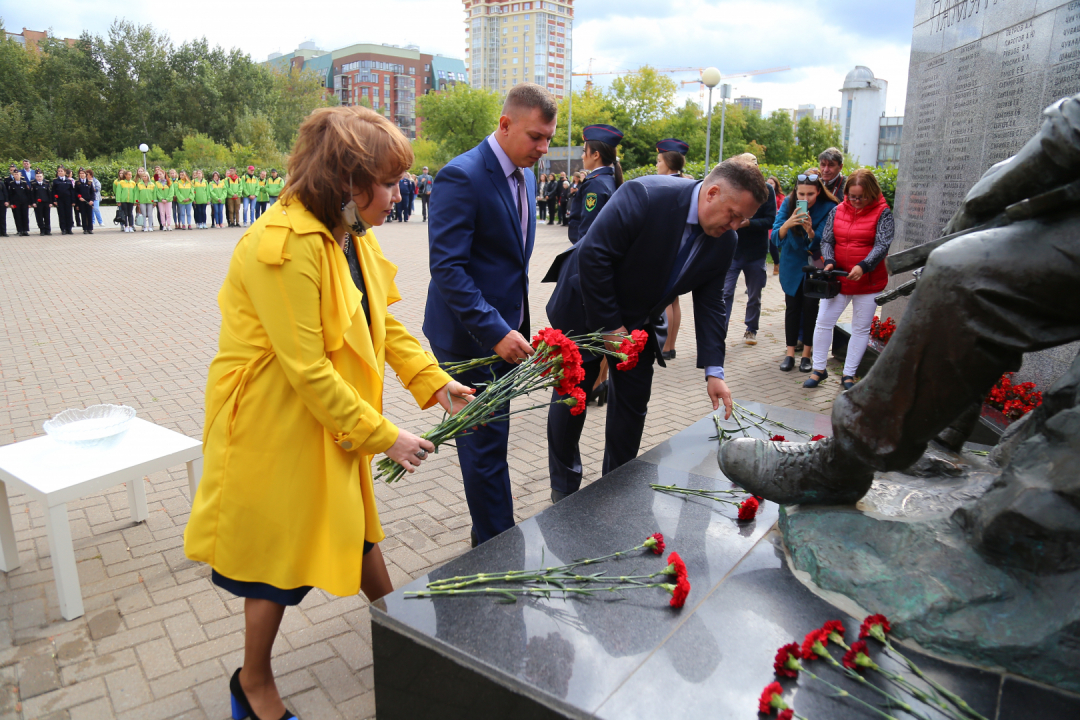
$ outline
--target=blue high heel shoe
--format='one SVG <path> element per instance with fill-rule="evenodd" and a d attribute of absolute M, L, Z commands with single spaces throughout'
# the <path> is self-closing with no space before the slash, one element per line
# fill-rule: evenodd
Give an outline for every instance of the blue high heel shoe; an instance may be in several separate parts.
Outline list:
<path fill-rule="evenodd" d="M 239 678 L 240 669 L 238 668 L 234 673 L 230 681 L 231 707 L 233 720 L 261 720 L 252 710 L 240 683 Z M 298 720 L 294 714 L 286 710 L 285 714 L 279 720 Z"/>

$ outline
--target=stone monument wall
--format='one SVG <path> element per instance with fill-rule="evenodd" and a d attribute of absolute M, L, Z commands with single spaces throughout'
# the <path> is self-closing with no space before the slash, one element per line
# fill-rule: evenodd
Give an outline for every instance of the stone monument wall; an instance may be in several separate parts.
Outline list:
<path fill-rule="evenodd" d="M 896 201 L 897 235 L 891 250 L 896 253 L 936 238 L 981 174 L 990 166 L 1015 154 L 1040 126 L 1042 110 L 1060 98 L 1080 92 L 1080 0 L 917 0 L 912 45 Z M 1022 376 L 1046 386 L 1063 373 L 1078 352 L 1075 345 L 1026 356 Z M 903 298 L 882 308 L 883 316 L 901 317 L 906 302 Z M 890 287 L 908 281 L 910 274 L 892 277 Z"/>

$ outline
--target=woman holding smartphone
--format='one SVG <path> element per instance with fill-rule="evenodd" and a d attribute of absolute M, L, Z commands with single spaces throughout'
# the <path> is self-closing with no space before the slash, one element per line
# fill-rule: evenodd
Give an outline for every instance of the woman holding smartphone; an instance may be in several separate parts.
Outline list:
<path fill-rule="evenodd" d="M 813 341 L 818 309 L 818 300 L 805 298 L 803 286 L 804 274 L 802 268 L 809 264 L 820 264 L 820 236 L 825 221 L 836 204 L 827 197 L 816 168 L 798 175 L 795 192 L 788 196 L 778 211 L 773 227 L 773 236 L 780 251 L 780 282 L 785 294 L 786 307 L 785 316 L 786 355 L 779 367 L 781 371 L 788 372 L 795 368 L 795 348 L 801 333 L 804 343 L 803 355 L 798 370 L 808 373 L 813 369 Z"/>

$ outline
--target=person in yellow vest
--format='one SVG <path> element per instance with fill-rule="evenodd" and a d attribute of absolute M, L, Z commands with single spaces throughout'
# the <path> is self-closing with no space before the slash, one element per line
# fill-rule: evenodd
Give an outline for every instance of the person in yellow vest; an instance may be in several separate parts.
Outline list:
<path fill-rule="evenodd" d="M 270 176 L 266 182 L 266 187 L 269 205 L 273 205 L 276 201 L 285 183 L 284 179 L 278 176 L 276 169 L 270 169 Z"/>
<path fill-rule="evenodd" d="M 206 212 L 209 201 L 209 185 L 205 179 L 202 169 L 195 169 L 193 175 L 194 201 L 193 206 L 195 227 L 201 229 L 206 229 Z"/>
<path fill-rule="evenodd" d="M 259 173 L 258 187 L 255 214 L 254 216 L 256 220 L 265 212 L 268 203 L 267 182 L 267 172 L 264 170 Z"/>
<path fill-rule="evenodd" d="M 225 182 L 226 186 L 226 209 L 229 227 L 236 227 L 240 226 L 240 215 L 241 201 L 243 193 L 243 183 L 237 175 L 235 168 L 229 168 L 227 174 Z"/>
<path fill-rule="evenodd" d="M 397 269 L 382 253 L 372 228 L 383 222 L 397 197 L 397 181 L 414 160 L 409 142 L 389 120 L 363 106 L 318 108 L 304 120 L 289 159 L 292 183 L 286 184 L 274 213 L 238 241 L 218 300 L 222 318 L 218 353 L 209 366 L 203 437 L 204 468 L 184 535 L 186 557 L 212 566 L 211 582 L 245 600 L 245 663 L 230 678 L 234 717 L 289 718 L 274 681 L 270 656 L 286 606 L 298 604 L 314 586 L 343 597 L 362 591 L 371 601 L 393 590 L 378 543 L 385 538 L 376 508 L 371 466 L 372 457 L 382 452 L 412 472 L 435 449 L 431 443 L 398 427 L 382 414 L 384 367 L 387 363 L 423 410 L 438 404 L 450 414 L 464 407 L 473 391 L 450 378 L 387 307 L 401 298 L 394 280 Z"/>
<path fill-rule="evenodd" d="M 253 223 L 256 217 L 255 213 L 258 191 L 258 178 L 255 174 L 255 166 L 249 165 L 246 174 L 241 178 L 242 188 L 243 226 L 246 227 Z"/>
<path fill-rule="evenodd" d="M 170 184 L 167 175 L 161 173 L 156 175 L 155 180 L 155 201 L 157 205 L 158 217 L 161 228 L 166 231 L 171 231 L 173 228 L 172 205 L 175 193 L 173 185 Z"/>
<path fill-rule="evenodd" d="M 175 225 L 180 229 L 193 229 L 192 222 L 192 205 L 195 193 L 194 186 L 185 171 L 181 170 L 177 181 L 173 186 L 174 190 L 174 199 L 178 212 Z"/>
<path fill-rule="evenodd" d="M 215 171 L 212 175 L 209 185 L 209 192 L 211 207 L 211 227 L 221 228 L 224 227 L 224 206 L 226 201 L 227 193 L 226 182 L 222 180 L 219 172 Z"/>
<path fill-rule="evenodd" d="M 142 228 L 144 232 L 153 232 L 154 212 L 156 203 L 157 185 L 150 177 L 145 168 L 139 168 L 135 192 L 136 201 L 139 208 L 139 214 L 143 219 Z"/>
<path fill-rule="evenodd" d="M 116 201 L 120 209 L 122 232 L 134 232 L 134 208 L 136 201 L 135 192 L 136 184 L 132 179 L 131 171 L 122 170 L 114 186 L 114 190 Z"/>

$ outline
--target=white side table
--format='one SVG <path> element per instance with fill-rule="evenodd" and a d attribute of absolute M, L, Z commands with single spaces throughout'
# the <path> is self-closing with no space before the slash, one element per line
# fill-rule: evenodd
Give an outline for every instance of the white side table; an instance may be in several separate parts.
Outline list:
<path fill-rule="evenodd" d="M 8 488 L 21 489 L 44 506 L 47 534 L 62 617 L 69 620 L 82 616 L 84 611 L 68 517 L 66 503 L 121 484 L 126 484 L 132 517 L 135 522 L 144 522 L 148 514 L 143 476 L 186 462 L 192 500 L 202 471 L 201 442 L 136 417 L 126 432 L 90 445 L 66 445 L 44 436 L 0 447 L 0 570 L 8 572 L 20 566 L 8 497 Z"/>

